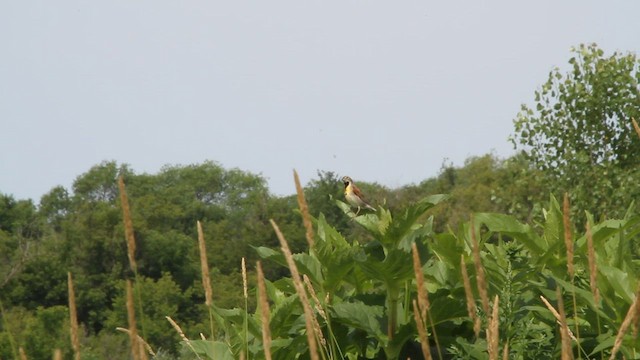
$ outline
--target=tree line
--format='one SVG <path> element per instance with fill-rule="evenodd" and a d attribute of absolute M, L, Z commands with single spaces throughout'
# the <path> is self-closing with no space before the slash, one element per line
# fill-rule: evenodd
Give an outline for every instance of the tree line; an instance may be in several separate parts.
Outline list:
<path fill-rule="evenodd" d="M 78 316 L 82 331 L 83 359 L 127 358 L 128 337 L 113 329 L 126 326 L 125 280 L 134 277 L 129 268 L 117 178 L 125 179 L 135 232 L 139 282 L 144 305 L 140 327 L 145 340 L 160 350 L 158 357 L 173 358 L 181 354 L 180 339 L 163 318 L 168 314 L 179 321 L 192 339 L 210 330 L 201 282 L 196 223 L 202 222 L 214 291 L 214 302 L 218 308 L 233 308 L 244 302 L 240 264 L 243 257 L 249 265 L 260 259 L 258 248 L 279 248 L 279 241 L 268 220 L 273 219 L 287 238 L 294 254 L 304 252 L 308 247 L 295 195 L 273 196 L 261 176 L 237 169 L 226 169 L 212 161 L 192 165 L 163 167 L 157 174 L 138 174 L 127 165 L 106 160 L 77 177 L 71 188 L 55 187 L 41 198 L 37 205 L 31 200 L 16 199 L 9 194 L 0 194 L 0 302 L 3 320 L 0 324 L 0 359 L 16 358 L 15 348 L 22 347 L 30 359 L 49 359 L 53 348 L 61 348 L 68 357 L 72 351 L 68 339 L 67 272 L 74 274 Z M 437 233 L 455 232 L 466 225 L 474 212 L 506 214 L 526 224 L 543 223 L 550 195 L 560 198 L 568 192 L 576 227 L 583 227 L 587 212 L 602 220 L 638 212 L 633 201 L 640 191 L 638 181 L 640 140 L 634 131 L 632 119 L 640 119 L 639 64 L 633 53 L 607 55 L 595 45 L 582 45 L 574 49 L 568 73 L 554 68 L 547 81 L 535 93 L 534 106 L 524 105 L 514 121 L 515 131 L 512 140 L 520 153 L 503 160 L 492 154 L 469 158 L 461 167 L 444 163 L 438 176 L 395 189 L 368 182 L 358 183 L 367 196 L 392 213 L 405 209 L 418 200 L 433 194 L 449 194 L 449 199 L 425 211 L 423 218 L 431 217 Z M 344 237 L 365 243 L 375 240 L 366 228 L 349 218 L 334 200 L 342 198 L 342 186 L 336 173 L 322 170 L 303 187 L 311 215 L 322 219 Z M 264 262 L 265 277 L 272 282 L 290 276 L 288 269 L 271 262 Z M 255 285 L 255 271 L 249 268 L 249 283 Z M 247 306 L 255 310 L 255 298 Z"/>

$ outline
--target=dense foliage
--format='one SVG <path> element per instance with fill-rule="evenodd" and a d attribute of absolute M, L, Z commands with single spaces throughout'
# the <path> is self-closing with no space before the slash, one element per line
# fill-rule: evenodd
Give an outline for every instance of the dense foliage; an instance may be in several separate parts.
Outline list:
<path fill-rule="evenodd" d="M 190 166 L 165 168 L 158 175 L 134 174 L 128 167 L 106 162 L 94 167 L 76 179 L 71 192 L 58 186 L 43 197 L 39 207 L 28 201 L 17 201 L 7 195 L 2 196 L 0 244 L 3 258 L 0 296 L 6 319 L 12 319 L 14 313 L 36 314 L 38 310 L 67 304 L 67 271 L 74 273 L 77 294 L 79 319 L 84 328 L 89 347 L 100 349 L 111 345 L 115 326 L 126 326 L 126 311 L 119 306 L 123 303 L 123 280 L 131 276 L 127 260 L 127 253 L 116 179 L 121 174 L 127 178 L 137 242 L 138 272 L 149 291 L 145 291 L 145 316 L 142 325 L 150 341 L 173 352 L 179 338 L 165 329 L 164 315 L 171 313 L 187 324 L 200 324 L 202 315 L 198 308 L 203 296 L 201 287 L 197 287 L 200 275 L 195 237 L 195 223 L 202 220 L 208 238 L 212 240 L 209 247 L 213 278 L 217 285 L 216 300 L 222 307 L 238 303 L 241 286 L 239 267 L 240 258 L 257 259 L 252 246 L 271 246 L 277 241 L 267 222 L 268 214 L 285 225 L 297 221 L 289 200 L 269 197 L 263 178 L 237 170 L 226 170 L 211 162 Z M 33 344 L 24 342 L 30 331 L 18 323 L 6 324 L 14 330 L 15 342 L 29 351 Z M 5 330 L 0 354 L 1 358 L 9 357 L 11 347 Z M 268 272 L 277 277 L 279 268 Z"/>
<path fill-rule="evenodd" d="M 445 167 L 437 178 L 395 190 L 365 183 L 361 185 L 381 206 L 378 212 L 352 218 L 354 214 L 339 199 L 342 185 L 334 173 L 322 172 L 304 188 L 317 233 L 316 247 L 308 249 L 294 197 L 271 197 L 260 177 L 236 170 L 226 170 L 214 163 L 164 168 L 158 175 L 135 174 L 130 168 L 106 161 L 76 179 L 71 193 L 59 186 L 43 197 L 39 206 L 3 195 L 3 276 L 2 287 L 3 321 L 0 348 L 2 358 L 13 358 L 15 349 L 22 346 L 32 359 L 49 359 L 53 347 L 72 353 L 68 343 L 67 270 L 74 274 L 84 358 L 128 357 L 128 338 L 114 329 L 127 326 L 124 279 L 133 277 L 129 269 L 116 178 L 125 175 L 135 230 L 142 311 L 139 322 L 141 335 L 158 351 L 157 358 L 188 357 L 191 351 L 179 346 L 180 338 L 163 317 L 168 315 L 180 322 L 187 335 L 195 339 L 202 333 L 209 334 L 211 329 L 200 278 L 196 220 L 203 224 L 214 291 L 214 322 L 217 336 L 228 339 L 217 350 L 237 357 L 248 343 L 251 357 L 261 358 L 259 316 L 255 291 L 244 301 L 239 263 L 243 256 L 249 265 L 250 288 L 255 282 L 254 263 L 262 257 L 272 306 L 273 352 L 283 358 L 305 353 L 308 346 L 302 333 L 292 336 L 304 316 L 284 261 L 268 219 L 274 219 L 288 239 L 304 274 L 308 276 L 330 319 L 322 323 L 322 330 L 329 342 L 324 352 L 333 359 L 345 356 L 403 358 L 420 354 L 410 304 L 416 293 L 410 246 L 418 243 L 431 304 L 429 316 L 434 325 L 430 329 L 445 357 L 476 358 L 486 357 L 486 338 L 475 335 L 466 307 L 460 261 L 461 254 L 475 285 L 470 228 L 472 222 L 482 245 L 481 258 L 488 274 L 489 296 L 500 295 L 500 337 L 514 358 L 557 355 L 558 329 L 538 298 L 541 294 L 554 301 L 556 285 L 579 296 L 576 316 L 580 316 L 582 352 L 609 351 L 612 346 L 597 348 L 604 338 L 611 340 L 634 297 L 636 267 L 633 261 L 639 219 L 634 217 L 592 225 L 600 265 L 599 282 L 604 299 L 596 304 L 589 290 L 585 236 L 577 236 L 575 261 L 578 270 L 573 284 L 567 274 L 561 212 L 556 201 L 540 202 L 536 173 L 521 156 L 502 161 L 490 155 L 469 159 L 462 168 Z M 206 342 L 193 341 L 195 348 L 207 357 Z M 439 190 L 451 194 L 413 202 Z M 478 315 L 487 323 L 486 315 L 479 305 Z M 487 211 L 469 218 L 475 208 Z M 546 212 L 537 206 L 547 203 Z M 534 220 L 541 225 L 525 225 Z"/>
<path fill-rule="evenodd" d="M 558 68 L 552 70 L 547 81 L 535 93 L 534 107 L 523 105 L 515 121 L 515 134 L 513 141 L 548 178 L 546 184 L 554 192 L 560 194 L 570 192 L 578 208 L 592 212 L 596 216 L 620 217 L 640 193 L 637 179 L 640 174 L 640 144 L 633 129 L 632 119 L 640 121 L 640 61 L 634 53 L 615 53 L 609 56 L 595 44 L 579 46 L 571 51 L 575 54 L 569 61 L 569 70 L 565 74 Z"/>
<path fill-rule="evenodd" d="M 128 166 L 105 162 L 95 166 L 75 180 L 71 189 L 56 187 L 43 196 L 38 206 L 27 200 L 16 200 L 8 195 L 2 195 L 0 245 L 2 249 L 0 293 L 5 321 L 0 334 L 0 358 L 11 358 L 16 345 L 23 347 L 30 358 L 48 358 L 54 345 L 71 352 L 64 327 L 68 326 L 67 305 L 67 272 L 74 273 L 79 320 L 83 329 L 82 343 L 87 358 L 104 358 L 105 354 L 122 354 L 127 351 L 127 338 L 113 329 L 127 325 L 124 291 L 124 280 L 133 276 L 129 268 L 117 183 L 118 176 L 123 175 L 126 179 L 137 244 L 136 254 L 144 304 L 141 325 L 146 341 L 175 355 L 180 338 L 170 328 L 163 316 L 171 315 L 194 335 L 207 329 L 207 314 L 202 304 L 204 296 L 200 281 L 199 257 L 196 239 L 196 221 L 201 221 L 207 241 L 207 253 L 215 286 L 214 304 L 222 308 L 235 306 L 242 302 L 241 257 L 251 264 L 259 258 L 256 248 L 276 248 L 278 243 L 268 220 L 274 219 L 286 235 L 295 253 L 307 248 L 295 197 L 276 197 L 269 194 L 263 178 L 235 169 L 227 170 L 212 162 L 194 165 L 166 167 L 157 174 L 136 174 Z M 510 212 L 516 200 L 503 193 L 486 193 L 487 188 L 509 189 L 512 176 L 527 173 L 527 167 L 517 160 L 502 161 L 489 155 L 470 159 L 463 168 L 446 168 L 439 177 L 420 184 L 392 190 L 373 184 L 360 184 L 371 198 L 394 209 L 402 208 L 413 199 L 442 189 L 453 193 L 450 203 L 431 210 L 439 220 L 448 217 L 464 219 L 473 206 L 491 205 L 487 210 Z M 305 190 L 311 213 L 322 218 L 344 236 L 368 240 L 372 235 L 351 220 L 334 202 L 342 196 L 342 185 L 334 172 L 319 172 L 317 178 L 311 180 Z M 274 263 L 264 262 L 266 276 L 274 281 L 288 275 L 288 270 Z M 44 315 L 53 312 L 59 314 L 49 326 L 57 328 L 41 338 L 36 335 Z M 253 298 L 248 302 L 251 309 L 256 305 Z M 477 183 L 485 183 L 475 191 Z"/>
<path fill-rule="evenodd" d="M 356 216 L 342 200 L 342 186 L 336 174 L 322 171 L 303 188 L 313 225 L 314 243 L 307 240 L 297 196 L 272 196 L 263 177 L 210 162 L 185 166 L 167 166 L 156 174 L 139 174 L 124 164 L 103 161 L 78 177 L 69 190 L 58 185 L 36 203 L 0 193 L 0 359 L 51 359 L 53 349 L 61 349 L 65 358 L 72 358 L 68 273 L 73 274 L 82 359 L 130 359 L 129 336 L 116 328 L 128 328 L 128 281 L 134 282 L 138 333 L 155 351 L 155 359 L 234 358 L 265 359 L 266 355 L 257 290 L 256 262 L 261 260 L 270 308 L 271 351 L 274 359 L 312 358 L 305 325 L 310 316 L 300 300 L 290 263 L 279 249 L 282 244 L 270 220 L 281 230 L 293 254 L 293 262 L 307 281 L 319 353 L 323 359 L 396 358 L 422 358 L 421 329 L 429 338 L 428 352 L 435 358 L 495 359 L 497 352 L 513 359 L 550 358 L 569 356 L 608 358 L 616 345 L 627 359 L 638 358 L 638 246 L 640 218 L 632 200 L 640 193 L 637 151 L 640 145 L 628 120 L 638 117 L 638 63 L 634 54 L 607 56 L 593 45 L 578 47 L 568 75 L 553 69 L 548 80 L 536 94 L 534 110 L 525 106 L 516 120 L 515 141 L 524 151 L 506 160 L 490 155 L 469 158 L 462 167 L 443 166 L 438 176 L 394 190 L 366 181 L 358 184 L 379 210 Z M 125 180 L 135 239 L 135 272 L 130 265 L 119 178 Z M 196 223 L 201 222 L 213 292 L 213 306 L 206 306 Z M 421 318 L 414 315 L 413 300 L 425 297 L 417 290 L 424 284 L 430 303 Z M 566 327 L 561 327 L 540 296 L 564 311 Z M 187 343 L 164 317 L 175 319 L 191 342 Z M 568 326 L 574 337 L 563 350 L 562 339 Z M 247 289 L 243 285 L 241 258 L 247 263 Z M 568 193 L 565 209 L 555 200 Z M 417 250 L 417 274 L 411 259 Z"/>
<path fill-rule="evenodd" d="M 430 354 L 434 358 L 488 359 L 499 353 L 510 359 L 560 358 L 562 352 L 567 356 L 608 357 L 613 351 L 615 336 L 629 311 L 635 310 L 638 270 L 631 255 L 631 245 L 640 235 L 640 216 L 596 223 L 590 218 L 590 232 L 573 236 L 573 229 L 566 230 L 566 217 L 557 201 L 551 198 L 542 223 L 534 227 L 524 224 L 512 216 L 496 213 L 478 213 L 457 232 L 434 232 L 433 217 L 422 219 L 427 210 L 445 199 L 443 195 L 433 195 L 394 213 L 381 207 L 377 213 L 352 218 L 371 235 L 371 240 L 364 243 L 343 237 L 320 216 L 316 222 L 318 238 L 310 250 L 293 256 L 300 272 L 310 279 L 309 293 L 313 293 L 317 337 L 322 359 L 359 358 L 422 359 L 416 327 L 425 327 L 431 339 Z M 274 359 L 312 358 L 304 335 L 295 330 L 302 327 L 305 314 L 290 277 L 267 283 L 269 298 L 274 304 L 269 321 L 273 341 L 270 348 Z M 209 341 L 194 341 L 194 352 L 212 360 L 230 353 L 236 358 L 245 350 L 250 358 L 264 358 L 260 311 L 249 314 L 238 308 L 234 311 L 215 308 L 217 323 L 223 324 L 227 340 L 216 343 L 215 351 L 206 351 Z M 413 244 L 421 255 L 420 268 L 430 301 L 425 322 L 415 322 L 411 302 L 418 297 L 417 279 L 411 260 Z M 555 304 L 561 303 L 563 297 L 566 325 L 574 336 L 568 354 L 560 346 L 560 337 L 556 319 L 541 297 Z M 628 358 L 635 358 L 640 343 L 634 336 L 623 337 L 622 353 Z M 281 252 L 261 247 L 259 252 L 263 258 L 286 266 Z M 496 350 L 492 356 L 488 329 L 494 321 L 498 331 L 494 334 Z M 472 292 L 465 290 L 465 273 L 471 274 Z M 348 217 L 355 216 L 346 204 L 338 203 Z M 496 300 L 492 308 L 483 298 Z M 468 303 L 474 309 L 471 315 L 468 311 Z M 574 270 L 567 271 L 569 263 Z"/>

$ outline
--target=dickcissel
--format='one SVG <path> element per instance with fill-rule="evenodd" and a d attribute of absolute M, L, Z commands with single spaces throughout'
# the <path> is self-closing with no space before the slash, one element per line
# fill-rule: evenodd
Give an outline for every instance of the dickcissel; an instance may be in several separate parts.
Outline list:
<path fill-rule="evenodd" d="M 355 215 L 356 217 L 362 208 L 371 210 L 376 211 L 376 209 L 367 202 L 359 188 L 356 186 L 351 178 L 347 176 L 345 176 L 341 179 L 345 186 L 344 195 L 345 193 L 345 198 L 350 205 L 358 209 Z"/>

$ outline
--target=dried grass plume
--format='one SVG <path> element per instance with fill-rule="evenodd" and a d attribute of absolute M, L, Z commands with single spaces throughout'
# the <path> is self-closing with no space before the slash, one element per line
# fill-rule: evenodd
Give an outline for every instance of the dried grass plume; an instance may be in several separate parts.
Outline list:
<path fill-rule="evenodd" d="M 591 291 L 594 297 L 594 301 L 597 306 L 600 302 L 600 295 L 599 290 L 597 284 L 597 265 L 596 258 L 591 229 L 589 222 L 587 220 L 586 227 L 586 231 L 588 254 L 588 261 L 590 276 L 590 285 Z"/>
<path fill-rule="evenodd" d="M 311 218 L 309 211 L 307 202 L 306 202 L 303 189 L 300 183 L 299 177 L 295 169 L 294 172 L 294 179 L 297 195 L 297 199 L 298 203 L 302 216 L 303 220 L 303 224 L 306 230 L 306 237 L 309 247 L 312 248 L 314 244 L 314 235 L 312 223 Z"/>
<path fill-rule="evenodd" d="M 242 256 L 241 263 L 241 269 L 243 284 L 243 294 L 245 299 L 248 299 L 248 282 L 247 275 L 245 258 L 243 257 Z"/>
<path fill-rule="evenodd" d="M 74 354 L 74 360 L 80 360 L 80 348 L 79 335 L 75 294 L 73 285 L 73 281 L 71 272 L 68 272 L 68 300 L 69 304 L 70 324 L 70 333 L 71 343 Z"/>
<path fill-rule="evenodd" d="M 560 324 L 561 346 L 561 360 L 570 360 L 574 358 L 573 353 L 571 341 L 574 337 L 572 335 L 570 330 L 568 326 L 564 308 L 564 304 L 561 289 L 558 287 L 556 290 L 558 306 L 558 311 Z"/>
<path fill-rule="evenodd" d="M 563 203 L 563 214 L 564 236 L 564 240 L 566 248 L 567 260 L 567 266 L 569 275 L 572 280 L 574 276 L 574 246 L 571 231 L 570 213 L 570 209 L 568 193 L 565 193 Z"/>
<path fill-rule="evenodd" d="M 181 338 L 192 351 L 195 354 L 198 359 L 202 359 L 201 358 L 195 350 L 195 349 L 191 343 L 191 342 L 186 336 L 179 325 L 170 317 L 169 316 L 165 316 L 165 317 L 176 331 L 179 335 Z"/>
<path fill-rule="evenodd" d="M 206 247 L 202 226 L 200 221 L 197 221 L 197 226 L 198 238 L 200 257 L 201 269 L 203 286 L 205 293 L 205 302 L 208 308 L 213 304 L 212 291 L 208 262 L 207 260 Z"/>
<path fill-rule="evenodd" d="M 131 281 L 127 279 L 126 284 L 126 303 L 128 318 L 130 343 L 132 355 L 133 360 L 141 360 L 140 353 L 140 348 L 138 338 L 136 321 L 134 303 L 133 290 Z"/>
<path fill-rule="evenodd" d="M 425 328 L 426 326 L 424 319 L 421 316 L 421 311 L 416 301 L 417 300 L 413 300 L 413 312 L 414 318 L 418 332 L 422 350 L 423 354 L 425 360 L 430 360 L 432 359 L 428 340 L 428 336 Z"/>
<path fill-rule="evenodd" d="M 640 137 L 640 127 L 634 118 L 632 118 L 632 122 L 635 130 L 639 137 Z"/>
<path fill-rule="evenodd" d="M 626 315 L 619 329 L 615 339 L 613 348 L 609 359 L 612 360 L 616 358 L 616 355 L 620 348 L 625 335 L 629 327 L 635 320 L 638 316 L 638 306 L 639 304 L 638 299 L 640 296 L 640 286 L 639 284 L 635 299 L 630 306 Z"/>
<path fill-rule="evenodd" d="M 491 316 L 487 330 L 487 335 L 488 351 L 490 360 L 497 360 L 499 357 L 499 299 L 498 295 L 495 295 L 493 304 Z"/>
<path fill-rule="evenodd" d="M 427 311 L 430 306 L 427 292 L 425 288 L 425 284 L 424 275 L 422 271 L 422 267 L 420 261 L 420 257 L 419 252 L 415 243 L 412 243 L 412 251 L 413 265 L 414 271 L 416 278 L 417 291 L 418 297 L 418 303 L 422 318 L 425 319 Z"/>
<path fill-rule="evenodd" d="M 121 205 L 123 213 L 123 221 L 125 230 L 125 234 L 127 242 L 128 256 L 130 264 L 131 269 L 134 273 L 137 271 L 137 267 L 135 257 L 136 247 L 134 234 L 129 204 L 124 181 L 123 176 L 120 176 L 118 182 L 119 189 L 121 201 Z"/>
<path fill-rule="evenodd" d="M 477 308 L 473 294 L 470 279 L 467 271 L 466 266 L 464 259 L 464 255 L 461 255 L 461 270 L 466 299 L 467 310 L 469 318 L 473 321 L 474 326 L 473 327 L 476 338 L 479 336 L 481 328 L 481 321 L 476 312 Z"/>
<path fill-rule="evenodd" d="M 318 345 L 316 342 L 316 337 L 312 319 L 314 315 L 308 298 L 298 270 L 287 242 L 279 228 L 273 219 L 269 220 L 280 242 L 282 251 L 284 255 L 290 270 L 296 291 L 303 306 L 305 317 L 305 324 L 310 356 L 312 360 L 319 360 Z"/>
<path fill-rule="evenodd" d="M 259 299 L 259 304 L 261 315 L 261 319 L 263 346 L 266 360 L 271 360 L 271 336 L 269 322 L 270 324 L 270 312 L 265 283 L 264 275 L 260 261 L 258 261 L 256 266 L 257 270 L 258 293 Z"/>
<path fill-rule="evenodd" d="M 485 313 L 488 314 L 490 310 L 489 305 L 488 291 L 487 290 L 488 286 L 486 281 L 486 277 L 484 269 L 482 265 L 480 253 L 480 246 L 476 236 L 475 223 L 473 216 L 470 222 L 470 227 L 471 237 L 473 245 L 473 256 L 477 279 L 477 286 L 480 297 L 482 302 L 482 306 Z"/>
<path fill-rule="evenodd" d="M 156 354 L 148 343 L 139 335 L 137 335 L 138 341 L 146 350 L 149 354 L 155 357 L 157 355 Z M 129 329 L 124 328 L 120 327 L 116 327 L 116 330 L 127 334 L 131 334 L 130 333 Z"/>

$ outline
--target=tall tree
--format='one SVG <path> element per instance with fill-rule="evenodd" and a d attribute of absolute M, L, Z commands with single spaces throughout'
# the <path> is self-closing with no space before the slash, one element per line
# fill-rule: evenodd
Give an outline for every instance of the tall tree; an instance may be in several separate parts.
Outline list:
<path fill-rule="evenodd" d="M 564 74 L 558 67 L 552 70 L 547 81 L 535 93 L 535 103 L 532 108 L 524 104 L 515 121 L 515 134 L 512 140 L 516 148 L 520 148 L 537 167 L 545 172 L 551 190 L 557 193 L 570 192 L 575 205 L 582 210 L 588 210 L 597 215 L 616 216 L 626 208 L 634 196 L 640 193 L 637 178 L 640 159 L 637 155 L 640 151 L 640 141 L 634 131 L 631 118 L 640 119 L 640 63 L 634 53 L 614 53 L 608 57 L 595 43 L 572 49 L 574 56 L 569 59 L 570 70 Z"/>
<path fill-rule="evenodd" d="M 329 171 L 317 171 L 318 179 L 314 179 L 310 181 L 307 187 L 305 196 L 311 212 L 313 216 L 317 217 L 321 212 L 329 223 L 333 224 L 338 230 L 343 232 L 350 227 L 349 220 L 339 208 L 335 204 L 335 199 L 344 200 L 344 186 L 340 180 L 340 178 L 336 173 Z"/>
<path fill-rule="evenodd" d="M 41 237 L 42 233 L 42 227 L 34 204 L 29 200 L 22 200 L 16 201 L 11 195 L 5 195 L 0 193 L 0 290 L 12 279 L 20 273 L 28 259 L 33 254 L 33 249 Z"/>

